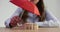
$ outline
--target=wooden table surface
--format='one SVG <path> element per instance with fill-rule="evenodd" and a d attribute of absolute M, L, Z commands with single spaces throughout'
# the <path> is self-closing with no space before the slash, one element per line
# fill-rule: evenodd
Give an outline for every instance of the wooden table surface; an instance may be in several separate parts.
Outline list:
<path fill-rule="evenodd" d="M 0 32 L 60 32 L 60 28 L 40 28 L 37 30 L 21 30 L 18 28 L 11 28 L 13 29 L 7 28 L 0 28 Z"/>

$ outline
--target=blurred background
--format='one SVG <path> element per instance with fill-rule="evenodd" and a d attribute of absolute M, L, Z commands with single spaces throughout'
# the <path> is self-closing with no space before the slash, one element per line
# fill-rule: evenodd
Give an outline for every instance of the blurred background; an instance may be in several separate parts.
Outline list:
<path fill-rule="evenodd" d="M 0 0 L 0 27 L 5 27 L 4 23 L 6 19 L 10 17 L 15 11 L 18 7 L 9 2 L 9 0 Z M 59 21 L 60 19 L 60 0 L 44 0 L 44 2 L 46 10 L 48 10 L 52 12 L 54 16 L 55 15 Z"/>

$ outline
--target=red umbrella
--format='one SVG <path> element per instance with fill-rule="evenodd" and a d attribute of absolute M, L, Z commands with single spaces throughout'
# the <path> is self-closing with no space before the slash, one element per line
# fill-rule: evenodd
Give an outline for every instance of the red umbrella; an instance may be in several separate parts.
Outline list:
<path fill-rule="evenodd" d="M 29 0 L 13 0 L 9 1 L 11 2 L 17 6 L 22 8 L 29 12 L 33 13 L 37 15 L 40 15 L 39 11 L 35 4 L 32 4 L 34 3 L 27 1 Z"/>

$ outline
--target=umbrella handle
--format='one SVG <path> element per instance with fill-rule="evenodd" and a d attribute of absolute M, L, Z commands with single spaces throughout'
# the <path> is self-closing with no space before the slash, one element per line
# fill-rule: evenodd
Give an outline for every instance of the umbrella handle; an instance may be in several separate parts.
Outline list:
<path fill-rule="evenodd" d="M 25 11 L 21 12 L 19 16 L 21 18 L 21 22 L 22 20 L 23 22 L 22 17 L 24 13 L 24 12 Z M 18 22 L 17 25 L 17 26 L 21 26 Z"/>
<path fill-rule="evenodd" d="M 22 17 L 24 13 L 24 11 L 20 13 L 19 17 L 22 18 Z"/>

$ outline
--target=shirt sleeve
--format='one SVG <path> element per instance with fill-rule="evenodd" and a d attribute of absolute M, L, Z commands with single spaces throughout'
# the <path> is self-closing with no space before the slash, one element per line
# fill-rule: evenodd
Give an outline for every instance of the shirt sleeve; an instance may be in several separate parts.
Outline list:
<path fill-rule="evenodd" d="M 5 21 L 5 26 L 7 27 L 11 27 L 9 25 L 12 17 L 17 16 L 18 16 L 23 12 L 22 8 L 18 8 L 10 18 Z"/>
<path fill-rule="evenodd" d="M 22 15 L 20 14 L 24 11 L 23 10 L 22 8 L 18 8 L 12 15 L 11 18 L 15 16 L 17 16 Z"/>
<path fill-rule="evenodd" d="M 46 20 L 49 21 L 49 20 L 58 21 L 58 19 L 50 12 L 52 11 L 46 11 Z"/>
<path fill-rule="evenodd" d="M 51 27 L 59 27 L 59 24 L 55 22 L 55 24 L 51 19 L 50 21 L 40 22 L 36 22 L 34 23 L 38 25 L 38 26 L 47 28 L 49 27 L 53 28 Z"/>
<path fill-rule="evenodd" d="M 9 24 L 11 20 L 12 19 L 8 19 L 5 21 L 5 25 L 8 29 L 10 27 Z"/>
<path fill-rule="evenodd" d="M 50 11 L 46 11 L 46 20 L 43 22 L 35 22 L 38 26 L 45 27 L 59 27 L 60 26 L 60 22 L 59 21 Z"/>
<path fill-rule="evenodd" d="M 49 26 L 60 26 L 60 22 L 59 21 L 51 12 L 52 11 L 46 11 L 46 21 L 48 22 Z"/>

